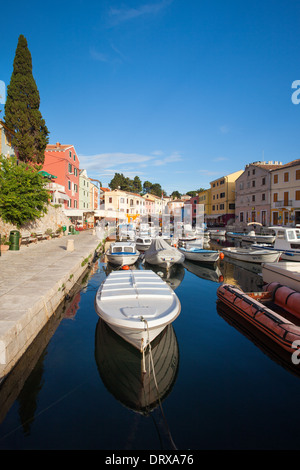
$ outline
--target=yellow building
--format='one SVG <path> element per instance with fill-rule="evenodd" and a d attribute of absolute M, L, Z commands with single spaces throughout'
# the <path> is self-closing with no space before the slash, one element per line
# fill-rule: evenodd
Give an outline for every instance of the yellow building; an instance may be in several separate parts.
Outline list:
<path fill-rule="evenodd" d="M 211 187 L 210 189 L 211 193 L 211 213 L 207 216 L 207 220 L 208 225 L 215 225 L 224 226 L 229 223 L 234 223 L 235 219 L 235 182 L 238 177 L 243 173 L 243 170 L 240 170 L 221 177 L 215 180 L 210 183 Z"/>
<path fill-rule="evenodd" d="M 204 206 L 204 220 L 206 223 L 206 217 L 211 214 L 211 189 L 209 188 L 198 193 L 198 204 L 203 204 Z"/>

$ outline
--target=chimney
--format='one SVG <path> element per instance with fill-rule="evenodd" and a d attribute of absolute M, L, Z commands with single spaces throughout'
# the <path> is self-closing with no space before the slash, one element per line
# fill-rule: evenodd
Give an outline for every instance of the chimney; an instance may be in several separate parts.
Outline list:
<path fill-rule="evenodd" d="M 56 147 L 60 147 L 60 143 L 58 141 L 56 144 Z"/>

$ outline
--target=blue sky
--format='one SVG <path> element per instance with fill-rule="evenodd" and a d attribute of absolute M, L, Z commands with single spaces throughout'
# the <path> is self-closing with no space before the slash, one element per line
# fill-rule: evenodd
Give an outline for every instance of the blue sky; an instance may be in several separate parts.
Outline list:
<path fill-rule="evenodd" d="M 9 83 L 19 34 L 26 36 L 33 61 L 33 72 L 41 97 L 41 111 L 50 132 L 50 143 L 74 144 L 83 168 L 87 168 L 89 177 L 98 178 L 106 187 L 116 172 L 160 184 L 169 193 L 178 189 L 181 193 L 209 186 L 209 181 L 244 168 L 247 163 L 260 160 L 289 162 L 299 157 L 300 105 L 292 104 L 292 83 L 300 78 L 300 0 L 123 0 L 26 1 L 16 0 L 13 5 L 7 2 L 0 7 L 2 23 L 2 37 L 0 59 L 0 80 Z"/>

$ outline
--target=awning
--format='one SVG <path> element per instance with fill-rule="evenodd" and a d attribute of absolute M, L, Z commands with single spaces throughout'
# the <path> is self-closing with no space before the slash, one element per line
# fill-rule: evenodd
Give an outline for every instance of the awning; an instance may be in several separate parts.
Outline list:
<path fill-rule="evenodd" d="M 70 209 L 63 209 L 64 214 L 69 217 L 81 217 L 83 216 L 83 212 L 82 210 Z"/>
<path fill-rule="evenodd" d="M 62 199 L 67 201 L 71 199 L 70 198 L 67 194 L 57 191 L 56 192 L 55 190 L 54 195 L 57 199 Z"/>
<path fill-rule="evenodd" d="M 38 173 L 47 178 L 52 179 L 57 178 L 57 176 L 51 174 L 45 171 L 42 170 L 38 172 Z"/>

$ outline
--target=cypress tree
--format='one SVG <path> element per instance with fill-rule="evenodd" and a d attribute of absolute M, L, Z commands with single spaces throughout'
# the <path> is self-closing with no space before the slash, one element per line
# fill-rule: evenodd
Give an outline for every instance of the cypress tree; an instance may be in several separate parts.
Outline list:
<path fill-rule="evenodd" d="M 31 54 L 27 46 L 27 39 L 20 34 L 13 64 L 13 70 L 10 83 L 7 88 L 7 97 L 5 107 L 5 122 L 10 129 L 14 131 L 14 136 L 12 144 L 17 150 L 19 160 L 43 165 L 45 149 L 49 140 L 48 136 L 49 132 L 39 110 L 40 102 L 40 98 L 36 83 L 32 74 L 32 61 Z"/>

